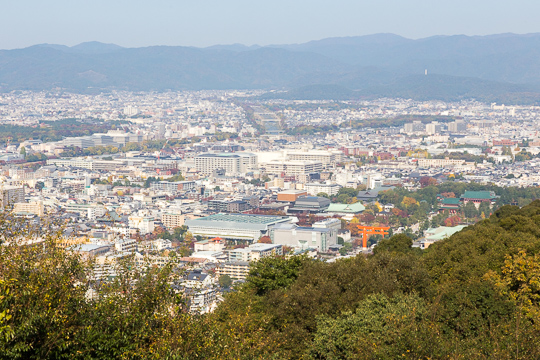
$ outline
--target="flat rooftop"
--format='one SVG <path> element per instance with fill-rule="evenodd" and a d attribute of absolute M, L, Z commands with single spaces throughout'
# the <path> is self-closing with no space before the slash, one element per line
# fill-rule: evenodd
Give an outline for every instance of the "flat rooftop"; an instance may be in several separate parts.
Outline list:
<path fill-rule="evenodd" d="M 247 224 L 245 223 L 254 224 L 270 224 L 281 220 L 288 219 L 288 217 L 281 216 L 259 215 L 237 214 L 223 214 L 219 214 L 211 215 L 210 216 L 193 220 L 194 221 L 214 221 L 233 222 Z"/>

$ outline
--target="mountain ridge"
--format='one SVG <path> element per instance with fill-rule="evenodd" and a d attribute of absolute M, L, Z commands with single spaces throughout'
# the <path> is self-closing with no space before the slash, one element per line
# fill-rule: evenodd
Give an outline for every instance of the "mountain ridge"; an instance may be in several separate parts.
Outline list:
<path fill-rule="evenodd" d="M 312 85 L 336 85 L 359 91 L 368 96 L 377 96 L 383 93 L 405 94 L 414 99 L 420 99 L 431 93 L 433 98 L 451 99 L 469 95 L 471 86 L 477 89 L 471 94 L 483 98 L 494 98 L 485 82 L 496 82 L 497 94 L 540 93 L 540 33 L 524 34 L 497 34 L 485 36 L 445 35 L 419 39 L 408 39 L 395 34 L 384 33 L 372 35 L 328 38 L 299 44 L 259 46 L 247 46 L 242 44 L 216 45 L 203 48 L 183 46 L 154 46 L 131 48 L 97 42 L 87 42 L 72 46 L 52 44 L 40 44 L 21 49 L 0 50 L 0 91 L 64 89 L 68 91 L 85 91 L 89 89 L 153 90 L 252 89 L 289 90 Z M 426 69 L 430 74 L 449 77 L 421 93 L 405 90 L 407 77 L 423 75 Z M 389 91 L 391 86 L 397 86 L 401 91 Z M 528 96 L 529 100 L 540 96 Z"/>

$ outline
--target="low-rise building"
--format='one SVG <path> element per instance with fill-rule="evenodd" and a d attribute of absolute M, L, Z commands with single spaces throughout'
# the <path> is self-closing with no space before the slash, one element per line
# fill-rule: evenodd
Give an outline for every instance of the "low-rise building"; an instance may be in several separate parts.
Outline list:
<path fill-rule="evenodd" d="M 157 182 L 151 182 L 150 188 L 155 191 L 161 191 L 173 194 L 176 194 L 183 191 L 187 191 L 195 188 L 195 181 L 180 181 L 176 182 L 160 181 Z"/>
<path fill-rule="evenodd" d="M 222 251 L 225 247 L 225 242 L 223 239 L 219 238 L 213 238 L 213 239 L 197 241 L 194 245 L 194 250 L 195 252 L 206 251 Z"/>
<path fill-rule="evenodd" d="M 285 190 L 287 191 L 282 191 L 277 194 L 277 201 L 286 202 L 295 202 L 299 197 L 303 196 L 307 196 L 309 194 L 304 190 Z"/>
<path fill-rule="evenodd" d="M 308 194 L 314 196 L 320 193 L 325 193 L 330 196 L 332 196 L 337 195 L 341 187 L 340 185 L 336 184 L 314 183 L 309 183 L 305 185 L 305 188 Z"/>
<path fill-rule="evenodd" d="M 40 217 L 44 215 L 44 206 L 42 201 L 35 201 L 33 202 L 25 202 L 15 203 L 14 205 L 13 212 L 17 214 L 18 213 L 24 213 L 33 214 Z"/>
<path fill-rule="evenodd" d="M 226 262 L 219 264 L 216 268 L 216 275 L 220 276 L 227 275 L 236 280 L 245 280 L 249 273 L 250 267 L 250 263 L 246 261 L 236 261 L 234 262 Z"/>
<path fill-rule="evenodd" d="M 256 261 L 264 257 L 272 256 L 276 256 L 283 255 L 282 245 L 278 244 L 267 244 L 258 243 L 248 246 L 250 247 L 227 250 L 229 262 L 242 261 Z"/>
<path fill-rule="evenodd" d="M 324 197 L 308 196 L 299 197 L 295 203 L 293 207 L 289 208 L 288 212 L 292 214 L 295 213 L 312 213 L 312 214 L 324 212 L 327 210 L 331 203 L 329 199 Z"/>
<path fill-rule="evenodd" d="M 328 250 L 329 246 L 337 244 L 337 234 L 338 230 L 329 228 L 323 228 L 301 227 L 295 224 L 279 224 L 272 228 L 270 232 L 270 236 L 274 244 L 279 244 L 303 250 L 310 248 L 314 248 L 321 252 L 325 252 Z"/>

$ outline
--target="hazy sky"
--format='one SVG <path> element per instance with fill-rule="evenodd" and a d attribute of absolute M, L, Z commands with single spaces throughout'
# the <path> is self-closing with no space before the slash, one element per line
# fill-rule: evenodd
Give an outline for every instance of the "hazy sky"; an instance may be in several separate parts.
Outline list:
<path fill-rule="evenodd" d="M 480 35 L 509 32 L 520 33 L 540 32 L 540 1 L 532 0 L 339 0 L 172 0 L 0 0 L 0 49 L 20 48 L 40 43 L 50 43 L 72 45 L 87 41 L 98 41 L 132 47 L 155 45 L 171 45 L 204 46 L 236 43 L 265 45 L 270 44 L 299 43 L 328 37 L 362 35 L 385 32 L 398 34 L 410 38 L 457 34 Z"/>

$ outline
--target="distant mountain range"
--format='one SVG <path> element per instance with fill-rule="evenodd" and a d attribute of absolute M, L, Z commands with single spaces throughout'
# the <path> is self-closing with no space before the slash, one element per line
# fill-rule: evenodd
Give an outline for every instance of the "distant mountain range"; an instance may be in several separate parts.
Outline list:
<path fill-rule="evenodd" d="M 120 89 L 139 91 L 148 90 L 255 89 L 281 90 L 264 95 L 268 97 L 299 98 L 329 98 L 340 99 L 381 97 L 403 97 L 421 100 L 432 99 L 452 100 L 471 98 L 487 101 L 534 103 L 540 102 L 540 34 L 505 34 L 486 36 L 439 36 L 415 40 L 407 39 L 391 33 L 356 37 L 331 38 L 300 44 L 261 46 L 219 45 L 204 48 L 159 46 L 136 48 L 124 48 L 116 45 L 91 42 L 69 47 L 61 45 L 43 44 L 21 49 L 0 51 L 0 91 L 62 89 L 81 92 Z"/>

